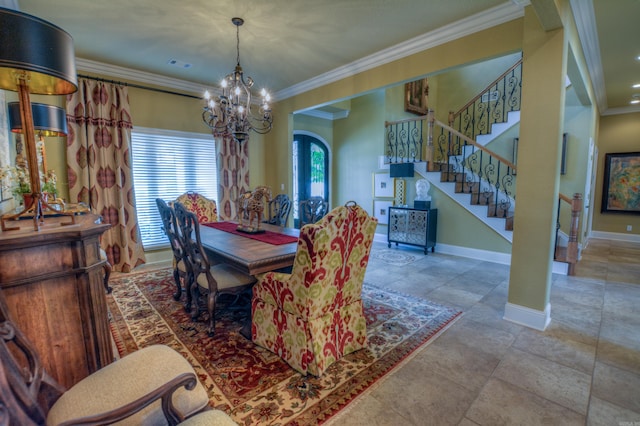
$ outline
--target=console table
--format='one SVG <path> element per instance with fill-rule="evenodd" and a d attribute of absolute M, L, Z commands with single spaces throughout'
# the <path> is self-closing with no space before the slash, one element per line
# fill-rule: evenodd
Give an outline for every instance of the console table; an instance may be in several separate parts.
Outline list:
<path fill-rule="evenodd" d="M 100 257 L 99 236 L 111 226 L 100 222 L 98 216 L 88 214 L 75 217 L 76 224 L 61 226 L 62 222 L 69 222 L 69 217 L 46 217 L 38 232 L 25 220 L 20 230 L 0 231 L 0 290 L 6 301 L 12 319 L 34 346 L 47 372 L 66 388 L 113 361 L 103 276 L 104 261 Z"/>
<path fill-rule="evenodd" d="M 424 253 L 427 254 L 430 247 L 433 253 L 436 242 L 437 216 L 437 209 L 422 210 L 403 207 L 389 207 L 388 240 L 388 247 L 391 247 L 391 243 L 400 243 L 424 247 Z"/>

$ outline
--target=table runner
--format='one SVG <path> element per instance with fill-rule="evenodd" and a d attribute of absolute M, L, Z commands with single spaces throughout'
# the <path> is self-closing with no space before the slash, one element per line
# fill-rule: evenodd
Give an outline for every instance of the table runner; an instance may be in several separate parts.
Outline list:
<path fill-rule="evenodd" d="M 248 238 L 274 245 L 279 245 L 292 243 L 298 241 L 297 237 L 265 230 L 265 232 L 257 234 L 252 234 L 241 232 L 236 230 L 238 224 L 233 222 L 212 222 L 201 224 L 203 225 Z"/>

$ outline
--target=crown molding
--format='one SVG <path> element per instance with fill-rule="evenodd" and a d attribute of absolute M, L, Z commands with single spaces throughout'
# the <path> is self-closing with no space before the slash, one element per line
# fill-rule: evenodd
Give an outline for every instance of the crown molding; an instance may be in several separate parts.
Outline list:
<path fill-rule="evenodd" d="M 170 88 L 176 90 L 180 90 L 200 96 L 204 93 L 205 89 L 203 85 L 183 80 L 119 66 L 81 58 L 76 58 L 76 67 L 78 71 L 91 73 L 101 75 L 107 75 L 111 77 Z"/>
<path fill-rule="evenodd" d="M 600 114 L 603 116 L 616 115 L 632 113 L 636 113 L 640 112 L 640 106 L 636 105 L 632 106 L 626 107 L 611 108 L 607 108 L 603 113 Z"/>
<path fill-rule="evenodd" d="M 350 111 L 345 109 L 340 111 L 334 112 L 329 112 L 318 109 L 311 109 L 307 110 L 301 111 L 294 113 L 297 114 L 304 115 L 332 121 L 349 117 L 348 116 Z"/>
<path fill-rule="evenodd" d="M 357 74 L 379 66 L 472 34 L 524 16 L 523 7 L 512 3 L 505 3 L 495 7 L 411 39 L 330 71 L 277 92 L 274 97 L 279 100 L 285 99 Z"/>
<path fill-rule="evenodd" d="M 603 116 L 608 109 L 602 64 L 593 4 L 593 0 L 570 0 L 570 6 L 573 11 L 577 29 L 583 52 L 593 87 L 597 105 L 600 112 Z"/>

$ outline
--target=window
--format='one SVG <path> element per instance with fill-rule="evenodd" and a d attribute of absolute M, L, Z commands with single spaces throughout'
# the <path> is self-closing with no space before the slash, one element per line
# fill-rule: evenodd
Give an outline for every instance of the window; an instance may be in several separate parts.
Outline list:
<path fill-rule="evenodd" d="M 168 203 L 187 191 L 193 191 L 217 201 L 217 173 L 215 141 L 211 135 L 136 127 L 132 132 L 132 164 L 138 222 L 145 250 L 168 247 L 168 240 L 162 229 L 162 225 L 155 200 L 160 197 Z"/>

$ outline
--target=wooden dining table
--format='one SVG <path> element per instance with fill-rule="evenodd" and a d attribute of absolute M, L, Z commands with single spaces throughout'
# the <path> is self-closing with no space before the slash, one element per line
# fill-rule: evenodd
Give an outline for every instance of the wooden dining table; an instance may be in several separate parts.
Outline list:
<path fill-rule="evenodd" d="M 222 262 L 229 264 L 246 273 L 254 276 L 261 273 L 287 268 L 293 266 L 297 245 L 298 229 L 286 228 L 268 224 L 260 224 L 261 229 L 275 233 L 289 235 L 297 239 L 289 243 L 277 245 L 253 239 L 246 235 L 239 235 L 207 226 L 200 226 L 201 243 L 212 263 Z"/>

